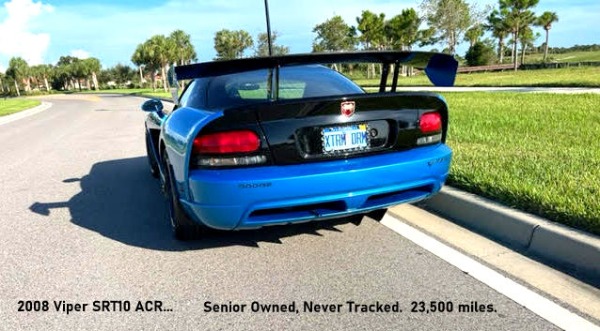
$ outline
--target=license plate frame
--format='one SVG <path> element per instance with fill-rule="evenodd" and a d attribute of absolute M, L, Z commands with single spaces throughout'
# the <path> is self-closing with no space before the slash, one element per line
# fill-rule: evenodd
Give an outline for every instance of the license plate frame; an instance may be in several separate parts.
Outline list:
<path fill-rule="evenodd" d="M 367 123 L 357 123 L 354 124 L 331 126 L 321 128 L 322 146 L 322 150 L 324 154 L 335 154 L 348 153 L 368 150 L 370 145 L 369 142 L 369 132 Z"/>

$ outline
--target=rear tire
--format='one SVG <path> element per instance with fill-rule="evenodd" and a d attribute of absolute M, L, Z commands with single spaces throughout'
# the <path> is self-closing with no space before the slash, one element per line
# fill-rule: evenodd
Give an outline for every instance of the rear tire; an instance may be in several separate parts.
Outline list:
<path fill-rule="evenodd" d="M 150 134 L 147 132 L 145 133 L 146 149 L 147 157 L 152 177 L 157 178 L 159 177 L 159 170 L 156 156 L 152 147 Z"/>
<path fill-rule="evenodd" d="M 196 222 L 189 218 L 180 203 L 175 187 L 176 187 L 171 165 L 165 152 L 163 159 L 163 168 L 165 171 L 165 181 L 163 184 L 163 189 L 167 202 L 170 222 L 173 233 L 176 239 L 184 241 L 195 239 L 212 231 L 211 229 Z"/>

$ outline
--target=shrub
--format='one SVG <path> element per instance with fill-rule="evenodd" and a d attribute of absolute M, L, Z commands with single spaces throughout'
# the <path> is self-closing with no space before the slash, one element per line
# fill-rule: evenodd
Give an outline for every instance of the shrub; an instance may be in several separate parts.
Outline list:
<path fill-rule="evenodd" d="M 491 64 L 494 59 L 495 55 L 493 48 L 486 44 L 482 42 L 477 42 L 471 47 L 470 47 L 465 56 L 466 61 L 468 66 L 480 66 L 487 65 Z"/>

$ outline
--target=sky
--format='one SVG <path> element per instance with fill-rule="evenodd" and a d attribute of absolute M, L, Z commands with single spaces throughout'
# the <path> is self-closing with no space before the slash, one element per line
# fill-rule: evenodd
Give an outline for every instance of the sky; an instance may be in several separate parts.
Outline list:
<path fill-rule="evenodd" d="M 212 60 L 215 56 L 213 38 L 216 31 L 223 29 L 237 30 L 244 29 L 254 37 L 265 30 L 264 0 L 85 0 L 0 0 L 0 72 L 4 72 L 11 57 L 21 56 L 31 65 L 46 63 L 55 64 L 61 55 L 70 55 L 82 58 L 97 57 L 105 68 L 119 63 L 133 66 L 130 59 L 137 45 L 156 34 L 167 35 L 174 30 L 180 29 L 191 35 L 200 62 Z M 364 9 L 386 14 L 386 18 L 391 18 L 407 8 L 417 8 L 421 0 L 270 0 L 271 29 L 279 33 L 278 43 L 289 47 L 291 53 L 310 53 L 315 34 L 311 32 L 314 26 L 336 15 L 342 16 L 347 24 L 356 26 L 356 19 Z M 600 11 L 600 0 L 541 0 L 534 12 L 555 11 L 559 16 L 559 22 L 554 24 L 550 34 L 550 46 L 568 47 L 577 44 L 600 44 L 600 29 L 597 24 Z M 467 0 L 482 8 L 488 5 L 497 5 L 498 0 Z M 540 45 L 544 40 L 544 30 L 536 28 L 543 35 L 535 42 Z M 458 48 L 459 55 L 467 51 L 465 43 Z M 435 45 L 436 49 L 443 49 L 444 45 Z"/>

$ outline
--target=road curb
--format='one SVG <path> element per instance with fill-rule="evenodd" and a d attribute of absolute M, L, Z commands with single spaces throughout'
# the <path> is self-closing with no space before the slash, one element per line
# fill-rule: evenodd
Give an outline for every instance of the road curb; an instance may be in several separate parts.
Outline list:
<path fill-rule="evenodd" d="M 0 125 L 8 124 L 14 121 L 34 115 L 43 111 L 51 107 L 53 103 L 47 102 L 41 102 L 41 104 L 35 107 L 12 114 L 0 117 Z"/>
<path fill-rule="evenodd" d="M 558 224 L 537 216 L 529 214 L 507 207 L 490 200 L 451 187 L 445 186 L 439 194 L 424 202 L 424 207 L 448 218 L 454 222 L 514 248 L 536 257 L 558 269 L 565 271 L 596 285 L 600 285 L 600 237 Z"/>

